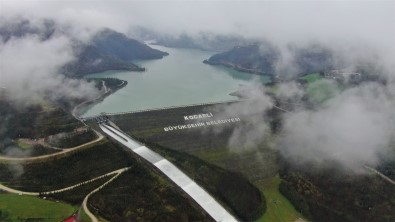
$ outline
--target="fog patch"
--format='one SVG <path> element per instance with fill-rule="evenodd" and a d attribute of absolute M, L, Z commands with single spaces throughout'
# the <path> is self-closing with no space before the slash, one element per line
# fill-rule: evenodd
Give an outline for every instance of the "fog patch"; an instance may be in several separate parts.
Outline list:
<path fill-rule="evenodd" d="M 232 117 L 238 117 L 242 120 L 232 127 L 232 132 L 227 144 L 231 152 L 239 152 L 253 149 L 264 140 L 268 133 L 270 135 L 270 129 L 265 116 L 265 112 L 273 107 L 273 102 L 271 98 L 265 94 L 263 86 L 258 84 L 248 85 L 247 87 L 240 91 L 242 97 L 248 99 L 244 101 L 228 104 L 222 104 L 208 110 L 210 112 L 215 113 L 215 118 L 222 119 Z M 211 130 L 217 134 L 221 133 L 227 128 L 223 127 L 216 127 Z"/>
<path fill-rule="evenodd" d="M 33 151 L 33 147 L 28 149 L 22 149 L 16 146 L 7 146 L 9 147 L 5 147 L 3 152 L 5 156 L 10 157 L 29 157 L 31 156 Z"/>
<path fill-rule="evenodd" d="M 283 100 L 295 102 L 300 102 L 300 101 L 305 94 L 305 92 L 302 88 L 300 84 L 294 81 L 292 81 L 290 82 L 280 83 L 276 91 L 276 97 L 277 97 L 281 100 Z"/>
<path fill-rule="evenodd" d="M 62 36 L 55 36 L 45 41 L 41 41 L 39 36 L 35 35 L 30 35 L 22 38 L 13 38 L 5 42 L 0 42 L 0 86 L 5 93 L 7 98 L 17 101 L 21 105 L 40 104 L 46 97 L 52 100 L 65 99 L 94 98 L 98 93 L 93 84 L 88 83 L 84 80 L 70 79 L 59 73 L 60 68 L 74 59 L 69 38 Z"/>
<path fill-rule="evenodd" d="M 24 172 L 24 168 L 22 164 L 7 164 L 7 166 L 9 170 L 12 174 L 13 175 L 13 179 L 16 179 L 23 175 Z"/>
<path fill-rule="evenodd" d="M 31 156 L 33 150 L 31 149 L 29 149 L 23 150 L 18 147 L 14 146 L 7 146 L 9 147 L 5 147 L 2 155 L 3 155 L 6 157 L 23 157 L 23 158 Z M 22 164 L 16 163 L 9 163 L 11 164 L 6 164 L 6 166 L 12 175 L 13 179 L 16 179 L 23 175 L 24 171 L 24 168 Z"/>
<path fill-rule="evenodd" d="M 275 61 L 274 66 L 274 70 L 277 75 L 281 75 L 283 77 L 291 77 L 296 75 L 300 73 L 300 69 L 296 63 L 294 54 L 292 53 L 286 45 L 280 45 L 279 48 L 279 55 L 277 60 Z"/>
<path fill-rule="evenodd" d="M 57 134 L 48 136 L 46 139 L 46 142 L 49 144 L 60 144 L 58 143 L 71 135 L 68 133 L 59 133 Z"/>
<path fill-rule="evenodd" d="M 395 94 L 390 90 L 393 86 L 385 86 L 373 83 L 368 83 L 360 87 L 353 88 L 346 90 L 339 95 L 329 100 L 321 107 L 314 110 L 303 110 L 285 114 L 283 129 L 278 141 L 282 154 L 289 159 L 299 163 L 315 162 L 322 163 L 328 160 L 338 162 L 340 166 L 356 171 L 360 171 L 361 167 L 366 164 L 373 166 L 377 165 L 380 157 L 388 148 L 395 135 L 395 109 L 394 98 Z"/>

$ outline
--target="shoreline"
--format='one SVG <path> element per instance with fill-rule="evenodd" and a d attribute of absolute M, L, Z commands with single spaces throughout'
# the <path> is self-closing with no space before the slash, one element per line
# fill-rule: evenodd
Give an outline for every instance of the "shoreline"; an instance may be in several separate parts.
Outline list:
<path fill-rule="evenodd" d="M 80 119 L 80 116 L 86 112 L 86 109 L 84 112 L 83 109 L 89 106 L 94 105 L 102 101 L 108 96 L 114 93 L 118 90 L 126 86 L 128 82 L 125 80 L 121 80 L 122 82 L 120 85 L 116 86 L 115 90 L 108 87 L 107 86 L 103 80 L 101 80 L 103 85 L 104 91 L 105 92 L 101 94 L 97 97 L 91 100 L 88 100 L 83 102 L 79 104 L 74 107 L 71 113 L 75 118 Z"/>
<path fill-rule="evenodd" d="M 271 75 L 267 73 L 261 72 L 257 70 L 254 70 L 240 67 L 236 65 L 230 63 L 220 62 L 216 62 L 210 61 L 207 59 L 206 59 L 202 61 L 205 64 L 217 66 L 221 66 L 221 65 L 226 67 L 234 69 L 234 70 L 246 73 L 253 74 L 261 76 L 267 76 L 271 77 Z"/>

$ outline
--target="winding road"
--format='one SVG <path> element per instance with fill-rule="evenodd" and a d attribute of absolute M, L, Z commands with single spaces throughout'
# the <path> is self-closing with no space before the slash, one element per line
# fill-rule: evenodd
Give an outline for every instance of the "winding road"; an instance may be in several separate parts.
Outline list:
<path fill-rule="evenodd" d="M 123 168 L 112 172 L 107 174 L 112 174 L 116 173 L 116 175 L 114 176 L 106 182 L 94 190 L 92 191 L 86 196 L 85 197 L 83 201 L 83 208 L 85 212 L 90 218 L 92 222 L 98 222 L 98 220 L 94 214 L 90 211 L 87 205 L 88 199 L 90 196 L 98 191 L 111 182 L 119 176 L 124 172 L 130 169 L 130 168 L 126 167 L 128 168 Z"/>
<path fill-rule="evenodd" d="M 65 154 L 70 153 L 77 150 L 81 148 L 83 148 L 92 144 L 94 144 L 104 139 L 104 136 L 100 133 L 96 131 L 95 132 L 98 136 L 98 138 L 94 140 L 71 148 L 63 149 L 62 150 L 62 151 L 50 154 L 32 157 L 14 157 L 0 156 L 0 161 L 17 162 L 31 161 L 42 160 L 48 158 L 54 157 Z"/>
<path fill-rule="evenodd" d="M 364 167 L 377 175 L 380 176 L 380 177 L 393 185 L 395 185 L 395 181 L 383 174 L 377 170 L 371 167 L 365 165 Z"/>
<path fill-rule="evenodd" d="M 102 175 L 82 182 L 71 186 L 56 190 L 51 191 L 35 192 L 27 192 L 19 190 L 14 189 L 6 186 L 2 184 L 0 184 L 0 190 L 3 190 L 7 192 L 22 195 L 39 196 L 41 192 L 41 195 L 45 195 L 62 192 L 67 191 L 92 182 L 105 177 L 107 176 L 114 175 L 114 176 L 98 187 L 85 196 L 84 200 L 82 205 L 85 212 L 88 215 L 92 222 L 98 222 L 98 220 L 95 215 L 91 212 L 90 211 L 87 205 L 88 199 L 91 195 L 98 191 L 111 182 L 119 176 L 124 172 L 130 169 L 130 167 L 125 167 Z"/>

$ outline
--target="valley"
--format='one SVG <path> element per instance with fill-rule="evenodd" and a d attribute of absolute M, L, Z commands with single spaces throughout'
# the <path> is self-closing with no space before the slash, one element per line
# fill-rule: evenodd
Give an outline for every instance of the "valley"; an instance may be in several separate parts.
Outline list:
<path fill-rule="evenodd" d="M 395 222 L 395 87 L 394 62 L 393 1 L 349 1 L 335 2 L 287 1 L 276 2 L 256 1 L 118 1 L 73 1 L 55 0 L 51 2 L 3 0 L 0 6 L 0 222 L 101 222 L 190 221 L 303 222 Z"/>

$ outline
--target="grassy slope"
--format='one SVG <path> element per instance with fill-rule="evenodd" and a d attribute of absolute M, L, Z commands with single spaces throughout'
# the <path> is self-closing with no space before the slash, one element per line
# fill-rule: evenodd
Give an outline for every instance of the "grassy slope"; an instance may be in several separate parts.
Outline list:
<path fill-rule="evenodd" d="M 248 221 L 254 220 L 264 213 L 266 208 L 265 203 L 265 198 L 255 186 L 248 181 L 245 177 L 233 172 L 225 170 L 186 153 L 182 152 L 178 152 L 152 143 L 145 144 L 172 162 L 190 177 L 200 185 L 218 200 L 224 203 L 224 205 L 229 207 L 233 213 L 243 220 Z"/>
<path fill-rule="evenodd" d="M 320 104 L 335 96 L 337 94 L 342 90 L 338 83 L 332 80 L 326 79 L 324 79 L 324 77 L 317 73 L 312 73 L 301 77 L 301 79 L 306 80 L 308 84 L 306 90 L 307 94 L 312 102 L 318 104 Z"/>
<path fill-rule="evenodd" d="M 197 156 L 209 162 L 228 170 L 240 172 L 251 180 L 258 178 L 272 176 L 276 175 L 276 152 L 270 149 L 270 145 L 266 141 L 257 148 L 246 147 L 228 148 L 228 142 L 233 132 L 234 126 L 240 126 L 240 123 L 232 123 L 220 126 L 216 126 L 186 129 L 186 130 L 164 132 L 163 127 L 189 123 L 182 116 L 208 112 L 206 111 L 210 109 L 215 118 L 205 120 L 222 119 L 226 118 L 223 114 L 215 110 L 216 105 L 209 105 L 207 106 L 198 106 L 137 113 L 119 116 L 111 116 L 111 119 L 123 130 L 136 138 L 156 143 L 162 146 Z M 213 133 L 213 130 L 220 128 L 224 126 L 223 131 L 219 133 Z M 249 118 L 249 116 L 238 116 L 243 120 Z M 236 150 L 247 150 L 240 153 Z M 230 115 L 227 117 L 235 117 Z"/>
<path fill-rule="evenodd" d="M 312 102 L 319 104 L 323 103 L 329 99 L 333 97 L 341 91 L 341 89 L 338 84 L 330 80 L 322 79 L 324 80 L 318 80 L 309 84 L 307 88 L 307 94 L 310 98 Z"/>
<path fill-rule="evenodd" d="M 212 133 L 204 133 L 199 129 L 193 129 L 175 132 L 164 132 L 162 127 L 170 125 L 183 124 L 182 116 L 191 114 L 202 113 L 207 109 L 215 106 L 197 106 L 184 108 L 140 113 L 112 117 L 116 124 L 133 136 L 152 142 L 194 155 L 208 162 L 224 168 L 228 170 L 240 172 L 247 177 L 262 191 L 267 200 L 274 199 L 280 200 L 282 204 L 277 204 L 277 209 L 267 202 L 267 209 L 265 214 L 257 221 L 279 221 L 273 217 L 279 212 L 285 215 L 283 221 L 294 221 L 299 215 L 285 197 L 280 194 L 277 187 L 281 180 L 276 176 L 277 169 L 276 151 L 270 148 L 270 144 L 261 144 L 258 150 L 254 149 L 242 152 L 231 152 L 228 146 L 228 140 L 232 130 L 226 130 L 222 133 L 214 136 Z M 212 113 L 216 116 L 215 112 Z"/>
<path fill-rule="evenodd" d="M 315 81 L 323 79 L 323 77 L 318 73 L 314 73 L 306 75 L 300 78 L 303 79 L 307 81 L 309 83 L 315 82 Z"/>
<path fill-rule="evenodd" d="M 281 221 L 285 222 L 290 221 L 288 222 L 294 221 L 302 217 L 300 213 L 298 213 L 292 204 L 280 193 L 278 188 L 281 181 L 280 176 L 275 176 L 275 177 L 259 180 L 254 183 L 264 194 L 266 198 L 267 202 L 267 210 L 265 214 L 255 222 L 264 222 Z"/>
<path fill-rule="evenodd" d="M 258 179 L 253 182 L 260 190 L 264 194 L 266 201 L 266 210 L 265 214 L 258 219 L 257 222 L 270 222 L 275 221 L 292 222 L 301 217 L 303 218 L 303 216 L 297 212 L 292 204 L 280 193 L 278 188 L 281 181 L 280 177 L 277 175 L 273 177 L 267 177 L 263 179 Z M 231 158 L 228 156 L 239 155 L 241 154 L 230 154 L 227 150 L 223 150 L 218 152 L 212 152 L 208 151 L 199 153 L 197 156 L 207 161 L 212 163 L 219 162 L 223 159 Z M 262 160 L 266 165 L 262 167 L 270 171 L 276 170 L 271 168 L 275 168 L 273 160 L 271 155 L 271 160 Z M 250 166 L 246 163 L 245 168 L 250 168 L 243 171 L 253 173 L 255 169 Z M 272 201 L 276 199 L 276 204 Z M 241 164 L 237 167 L 243 167 Z M 247 156 L 249 154 L 242 154 Z"/>
<path fill-rule="evenodd" d="M 32 145 L 21 140 L 17 140 L 16 144 L 17 144 L 18 147 L 24 150 L 27 150 L 33 148 L 33 145 Z"/>
<path fill-rule="evenodd" d="M 71 215 L 72 215 L 76 208 L 70 205 L 63 203 L 58 203 L 51 201 L 41 199 L 37 197 L 28 196 L 22 195 L 22 196 L 14 194 L 0 194 L 0 210 L 7 212 L 9 217 L 13 221 L 19 221 L 18 218 L 24 219 L 33 218 L 37 218 L 43 219 L 39 221 L 61 221 Z"/>

